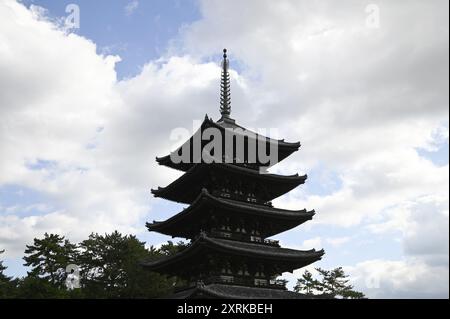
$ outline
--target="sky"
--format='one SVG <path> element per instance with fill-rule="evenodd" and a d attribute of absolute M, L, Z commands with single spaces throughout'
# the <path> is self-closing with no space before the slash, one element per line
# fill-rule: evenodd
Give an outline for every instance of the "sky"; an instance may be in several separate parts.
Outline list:
<path fill-rule="evenodd" d="M 167 185 L 182 173 L 156 165 L 155 157 L 166 155 L 175 146 L 170 133 L 176 128 L 192 129 L 206 114 L 215 119 L 219 118 L 220 51 L 225 47 L 230 51 L 232 114 L 239 124 L 249 128 L 275 128 L 282 139 L 302 142 L 300 150 L 271 169 L 274 174 L 308 173 L 306 184 L 275 200 L 275 206 L 291 209 L 316 209 L 314 220 L 276 236 L 283 246 L 300 249 L 326 249 L 324 258 L 310 267 L 344 267 L 356 288 L 372 298 L 449 298 L 449 181 L 448 2 L 443 0 L 377 1 L 190 1 L 100 1 L 0 0 L 0 243 L 8 274 L 18 276 L 27 274 L 21 259 L 27 243 L 47 232 L 64 235 L 74 242 L 82 241 L 92 232 L 104 233 L 118 230 L 127 234 L 135 234 L 149 245 L 160 245 L 171 238 L 146 231 L 145 222 L 165 219 L 180 211 L 185 206 L 153 198 L 149 189 Z M 291 287 L 303 269 L 284 275 Z M 73 10 L 75 4 L 80 20 L 73 19 Z"/>

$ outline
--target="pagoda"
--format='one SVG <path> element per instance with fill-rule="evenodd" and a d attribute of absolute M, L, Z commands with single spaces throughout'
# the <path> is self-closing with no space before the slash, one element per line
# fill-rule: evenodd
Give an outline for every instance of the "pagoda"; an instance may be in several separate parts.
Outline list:
<path fill-rule="evenodd" d="M 296 250 L 281 247 L 278 241 L 269 238 L 312 219 L 315 211 L 282 209 L 273 207 L 272 200 L 290 191 L 305 182 L 307 176 L 292 175 L 288 176 L 268 173 L 267 168 L 275 164 L 255 159 L 249 146 L 256 145 L 257 151 L 270 145 L 277 146 L 270 149 L 278 162 L 300 149 L 300 143 L 291 143 L 262 136 L 238 125 L 231 116 L 229 62 L 225 48 L 222 62 L 220 108 L 221 117 L 217 122 L 206 116 L 198 131 L 185 143 L 169 155 L 155 159 L 160 164 L 185 173 L 166 187 L 152 190 L 153 196 L 189 205 L 184 210 L 164 221 L 157 221 L 145 224 L 149 230 L 174 237 L 187 238 L 190 242 L 187 247 L 176 254 L 143 264 L 149 270 L 179 278 L 184 284 L 176 288 L 172 298 L 306 298 L 306 296 L 286 290 L 285 281 L 277 279 L 283 272 L 291 272 L 321 259 L 324 250 Z M 239 152 L 236 145 L 227 146 L 226 140 L 235 141 L 242 137 L 245 152 Z M 219 146 L 211 150 L 208 146 L 215 136 L 204 132 L 215 132 L 220 134 Z M 183 152 L 187 153 L 183 161 L 178 160 Z"/>

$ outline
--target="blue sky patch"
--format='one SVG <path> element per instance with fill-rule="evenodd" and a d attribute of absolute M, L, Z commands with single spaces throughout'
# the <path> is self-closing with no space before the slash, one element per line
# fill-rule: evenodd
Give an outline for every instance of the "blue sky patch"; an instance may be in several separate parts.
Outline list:
<path fill-rule="evenodd" d="M 433 162 L 433 164 L 437 165 L 438 166 L 443 166 L 448 164 L 449 162 L 449 144 L 448 140 L 444 143 L 440 144 L 437 150 L 433 151 L 429 151 L 424 149 L 418 148 L 417 151 L 419 155 L 420 156 L 425 158 Z"/>
<path fill-rule="evenodd" d="M 137 75 L 148 61 L 158 58 L 165 54 L 170 42 L 177 38 L 181 27 L 201 18 L 196 0 L 168 0 L 138 1 L 138 6 L 129 14 L 126 8 L 132 1 L 128 0 L 111 1 L 107 0 L 79 0 L 75 2 L 71 0 L 24 0 L 23 3 L 28 6 L 37 5 L 47 9 L 49 16 L 56 19 L 67 16 L 66 6 L 73 3 L 77 4 L 80 9 L 80 28 L 74 30 L 74 32 L 91 40 L 96 43 L 98 53 L 108 55 L 119 55 L 123 60 L 115 66 L 119 79 L 128 78 Z"/>

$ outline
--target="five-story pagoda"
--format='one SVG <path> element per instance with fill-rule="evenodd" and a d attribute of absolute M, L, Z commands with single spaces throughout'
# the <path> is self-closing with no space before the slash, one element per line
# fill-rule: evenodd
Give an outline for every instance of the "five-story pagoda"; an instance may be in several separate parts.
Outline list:
<path fill-rule="evenodd" d="M 321 259 L 323 251 L 310 250 L 306 251 L 282 248 L 277 241 L 268 238 L 297 226 L 313 218 L 314 211 L 281 209 L 273 207 L 271 201 L 304 183 L 307 177 L 298 175 L 286 176 L 267 173 L 266 168 L 284 159 L 299 149 L 301 143 L 288 143 L 283 140 L 275 140 L 257 134 L 240 126 L 231 118 L 229 62 L 225 50 L 222 65 L 220 109 L 222 117 L 216 122 L 206 116 L 198 131 L 182 146 L 169 155 L 157 159 L 157 163 L 185 172 L 182 176 L 167 186 L 153 191 L 154 196 L 190 205 L 182 211 L 165 221 L 146 223 L 149 230 L 172 236 L 185 238 L 191 241 L 188 247 L 175 255 L 143 264 L 150 270 L 182 279 L 187 284 L 183 287 L 178 287 L 173 297 L 178 298 L 302 298 L 302 295 L 286 290 L 285 282 L 276 278 L 284 272 L 291 272 Z M 272 162 L 263 161 L 259 155 L 268 153 L 270 147 Z"/>

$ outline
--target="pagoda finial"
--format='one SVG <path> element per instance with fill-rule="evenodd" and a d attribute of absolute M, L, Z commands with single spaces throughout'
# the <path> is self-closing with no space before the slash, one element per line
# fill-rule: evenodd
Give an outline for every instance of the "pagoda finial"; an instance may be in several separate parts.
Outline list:
<path fill-rule="evenodd" d="M 229 65 L 229 61 L 227 57 L 227 49 L 224 49 L 223 52 L 222 70 L 221 77 L 221 83 L 220 106 L 220 111 L 222 115 L 222 118 L 229 118 L 231 112 L 230 89 L 230 76 L 228 71 Z"/>

